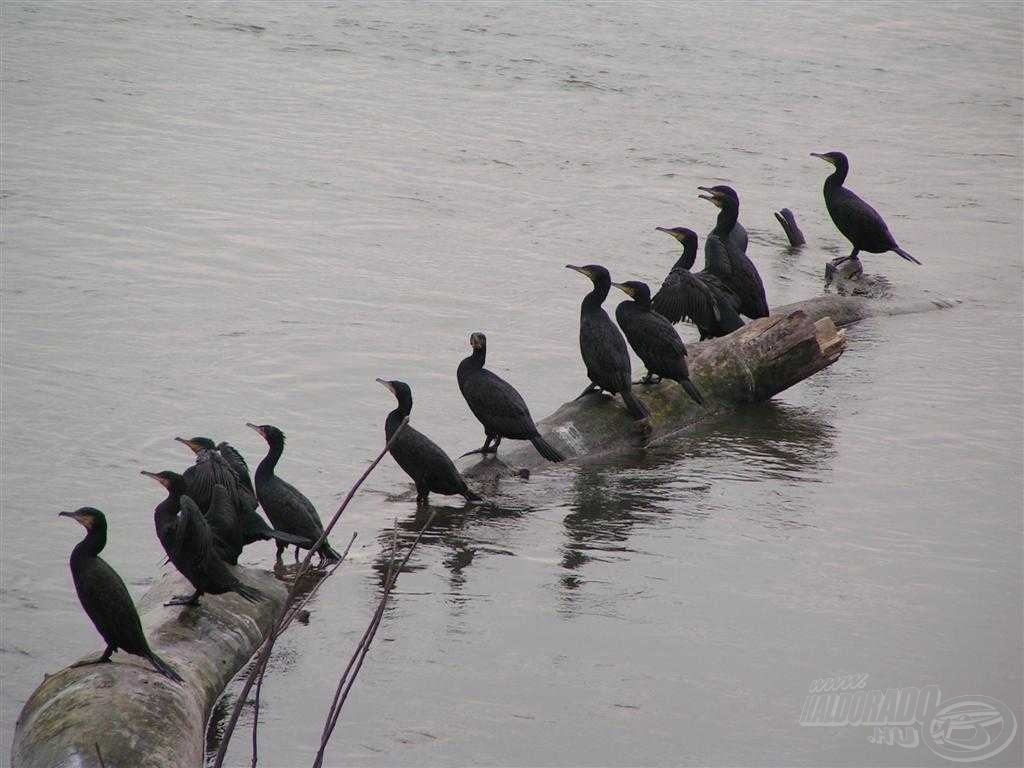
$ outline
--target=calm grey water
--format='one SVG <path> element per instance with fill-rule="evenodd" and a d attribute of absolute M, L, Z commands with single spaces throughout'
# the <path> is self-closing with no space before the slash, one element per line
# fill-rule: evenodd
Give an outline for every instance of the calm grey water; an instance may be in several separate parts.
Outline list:
<path fill-rule="evenodd" d="M 848 351 L 835 366 L 763 406 L 712 421 L 670 445 L 605 466 L 559 467 L 525 482 L 504 482 L 483 511 L 449 507 L 411 561 L 332 743 L 331 765 L 948 765 L 931 751 L 869 743 L 870 727 L 800 728 L 800 709 L 814 678 L 866 672 L 870 689 L 938 684 L 944 696 L 993 696 L 1022 713 L 1022 12 L 1020 4 L 509 4 L 3 3 L 3 18 L 3 516 L 2 761 L 19 708 L 45 673 L 101 646 L 74 595 L 65 559 L 80 533 L 56 512 L 88 503 L 106 511 L 112 529 L 107 557 L 141 595 L 162 561 L 150 514 L 162 494 L 138 472 L 188 465 L 175 434 L 228 438 L 256 463 L 264 446 L 244 421 L 277 423 L 290 437 L 280 472 L 329 513 L 381 444 L 391 398 L 373 378 L 403 378 L 415 391 L 414 423 L 454 454 L 477 446 L 483 437 L 454 384 L 471 330 L 489 334 L 491 367 L 517 383 L 538 417 L 577 393 L 585 381 L 576 343 L 577 304 L 587 287 L 564 263 L 604 262 L 617 278 L 660 280 L 677 254 L 655 225 L 710 229 L 715 211 L 696 196 L 696 185 L 728 182 L 739 190 L 753 257 L 775 305 L 820 293 L 823 262 L 848 248 L 828 220 L 819 191 L 828 167 L 807 153 L 842 148 L 853 163 L 849 184 L 883 211 L 901 244 L 925 263 L 917 268 L 890 255 L 864 257 L 868 270 L 887 273 L 897 295 L 959 298 L 956 310 L 872 320 L 850 329 Z M 334 682 L 378 600 L 389 526 L 417 527 L 404 476 L 388 459 L 349 511 L 338 542 L 359 531 L 352 559 L 317 597 L 311 622 L 288 633 L 265 686 L 261 766 L 309 764 Z M 792 207 L 810 244 L 792 253 L 770 213 Z M 993 763 L 1021 764 L 1021 734 Z M 232 745 L 232 762 L 249 765 L 246 732 Z M 249 563 L 269 565 L 271 546 L 246 551 Z"/>

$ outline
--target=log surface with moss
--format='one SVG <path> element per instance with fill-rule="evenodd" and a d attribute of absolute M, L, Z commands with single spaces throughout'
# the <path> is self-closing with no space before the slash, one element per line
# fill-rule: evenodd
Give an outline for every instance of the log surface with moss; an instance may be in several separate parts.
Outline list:
<path fill-rule="evenodd" d="M 203 765 L 206 725 L 211 709 L 231 679 L 261 645 L 285 601 L 286 588 L 269 572 L 237 567 L 239 577 L 268 596 L 267 600 L 251 604 L 235 594 L 217 596 L 205 595 L 197 608 L 162 605 L 174 595 L 193 591 L 177 572 L 167 571 L 141 599 L 138 608 L 150 646 L 185 679 L 178 685 L 153 670 L 147 660 L 118 652 L 112 662 L 65 669 L 46 677 L 24 706 L 18 720 L 12 746 L 12 767 L 27 768 L 193 768 Z M 97 634 L 97 650 L 86 658 L 96 658 L 102 649 L 102 640 Z"/>

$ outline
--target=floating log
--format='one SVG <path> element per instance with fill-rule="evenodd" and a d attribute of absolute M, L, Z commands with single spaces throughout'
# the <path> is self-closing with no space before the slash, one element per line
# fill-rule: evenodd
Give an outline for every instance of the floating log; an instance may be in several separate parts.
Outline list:
<path fill-rule="evenodd" d="M 154 671 L 146 660 L 119 652 L 110 663 L 68 668 L 46 677 L 24 706 L 16 725 L 11 754 L 12 766 L 26 768 L 193 768 L 203 765 L 206 724 L 214 704 L 232 678 L 262 644 L 285 601 L 287 590 L 270 572 L 237 567 L 238 577 L 267 595 L 267 600 L 253 604 L 234 594 L 204 596 L 199 607 L 163 606 L 174 594 L 191 594 L 193 588 L 175 571 L 165 571 L 154 586 L 139 600 L 138 609 L 150 646 L 185 679 L 178 685 Z M 97 634 L 97 650 L 85 658 L 95 658 L 102 652 L 102 640 Z"/>
<path fill-rule="evenodd" d="M 688 344 L 690 376 L 705 398 L 705 407 L 697 406 L 674 381 L 663 381 L 653 386 L 635 385 L 634 391 L 652 412 L 647 424 L 639 424 L 630 418 L 618 397 L 594 395 L 566 403 L 537 424 L 543 437 L 568 457 L 578 458 L 640 447 L 679 432 L 715 414 L 768 399 L 835 362 L 845 349 L 845 334 L 839 329 L 869 317 L 912 313 L 954 306 L 952 301 L 925 299 L 890 303 L 858 296 L 825 295 L 776 308 L 769 317 L 754 321 L 725 337 Z M 501 459 L 485 458 L 462 470 L 467 477 L 483 479 L 518 475 L 548 465 L 530 445 L 519 444 L 501 453 Z"/>

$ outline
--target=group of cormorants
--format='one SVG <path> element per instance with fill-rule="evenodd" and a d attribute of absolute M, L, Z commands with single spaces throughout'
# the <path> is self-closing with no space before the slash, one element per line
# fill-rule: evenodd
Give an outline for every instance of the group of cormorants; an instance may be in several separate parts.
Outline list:
<path fill-rule="evenodd" d="M 593 287 L 581 302 L 579 343 L 590 384 L 579 397 L 602 392 L 620 395 L 631 417 L 643 421 L 650 413 L 634 393 L 627 341 L 648 369 L 643 384 L 662 377 L 676 381 L 693 401 L 703 406 L 704 398 L 689 377 L 686 348 L 673 325 L 688 317 L 698 328 L 702 340 L 726 335 L 743 326 L 741 315 L 754 319 L 769 315 L 769 307 L 760 275 L 746 253 L 749 237 L 738 220 L 739 196 L 730 186 L 699 187 L 700 197 L 720 208 L 715 226 L 705 240 L 705 269 L 692 273 L 698 247 L 697 233 L 684 227 L 655 228 L 674 237 L 684 249 L 652 299 L 649 286 L 639 281 L 612 282 L 609 270 L 600 265 L 566 266 L 590 279 Z M 244 546 L 256 541 L 275 540 L 278 560 L 288 546 L 317 550 L 321 564 L 341 557 L 328 543 L 320 517 L 310 499 L 274 473 L 284 449 L 285 435 L 275 426 L 249 424 L 269 445 L 252 481 L 245 459 L 230 444 L 205 437 L 175 438 L 193 450 L 195 463 L 183 472 L 141 472 L 164 486 L 168 496 L 154 508 L 155 531 L 170 563 L 192 584 L 193 595 L 174 597 L 167 605 L 196 606 L 202 595 L 234 592 L 250 602 L 266 599 L 261 592 L 240 582 L 232 570 Z M 106 662 L 117 649 L 148 659 L 158 672 L 177 682 L 182 678 L 149 648 L 131 597 L 120 576 L 99 555 L 106 543 L 107 525 L 103 512 L 89 506 L 61 514 L 83 524 L 88 533 L 71 554 L 70 567 L 81 604 L 108 645 L 101 657 L 74 665 Z M 524 399 L 511 384 L 485 368 L 487 339 L 479 332 L 470 335 L 471 354 L 459 363 L 456 379 L 468 406 L 484 428 L 485 444 L 462 455 L 495 454 L 502 440 L 529 440 L 543 458 L 556 463 L 566 458 L 540 435 Z M 415 483 L 417 503 L 426 503 L 431 492 L 479 501 L 448 455 L 438 445 L 407 423 L 412 407 L 412 389 L 403 381 L 376 379 L 395 396 L 398 405 L 385 419 L 385 435 L 392 457 Z M 836 261 L 857 260 L 860 251 L 879 253 L 891 250 L 912 263 L 921 263 L 898 245 L 878 212 L 843 185 L 850 165 L 842 152 L 815 155 L 836 167 L 823 186 L 826 207 L 837 228 L 853 245 L 851 254 Z M 615 325 L 602 307 L 612 285 L 631 297 L 617 306 Z M 271 525 L 256 511 L 261 505 Z"/>

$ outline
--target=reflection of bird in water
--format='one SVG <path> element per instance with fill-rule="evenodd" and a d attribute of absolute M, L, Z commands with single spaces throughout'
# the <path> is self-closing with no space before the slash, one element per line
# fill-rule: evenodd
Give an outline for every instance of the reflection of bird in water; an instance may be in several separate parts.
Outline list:
<path fill-rule="evenodd" d="M 487 341 L 483 333 L 471 333 L 470 342 L 473 352 L 460 363 L 457 370 L 457 378 L 460 390 L 473 413 L 485 428 L 485 442 L 483 447 L 463 455 L 495 453 L 502 439 L 529 440 L 541 456 L 552 462 L 563 462 L 565 457 L 541 437 L 525 402 L 519 392 L 505 380 L 483 367 L 486 361 Z"/>
<path fill-rule="evenodd" d="M 233 591 L 252 603 L 266 599 L 261 592 L 242 583 L 232 572 L 217 552 L 213 534 L 203 514 L 193 500 L 187 494 L 187 485 L 182 475 L 167 471 L 156 473 L 144 471 L 140 473 L 154 479 L 168 491 L 168 496 L 154 509 L 154 522 L 158 538 L 172 564 L 196 589 L 192 596 L 176 596 L 166 604 L 196 606 L 202 594 L 218 595 Z"/>
<path fill-rule="evenodd" d="M 881 215 L 871 206 L 853 192 L 843 186 L 849 170 L 848 158 L 841 152 L 833 151 L 822 154 L 816 153 L 810 154 L 834 165 L 835 171 L 824 182 L 823 192 L 828 212 L 839 231 L 851 242 L 853 249 L 850 255 L 833 261 L 834 266 L 857 257 L 861 250 L 873 253 L 895 252 L 904 259 L 916 264 L 922 263 L 898 246 Z"/>
<path fill-rule="evenodd" d="M 105 515 L 95 508 L 83 507 L 74 512 L 59 512 L 61 516 L 71 517 L 87 529 L 86 537 L 73 549 L 70 559 L 70 566 L 77 594 L 83 608 L 107 644 L 105 651 L 98 659 L 78 662 L 73 667 L 109 662 L 112 654 L 118 649 L 149 660 L 156 670 L 176 683 L 183 680 L 174 669 L 150 649 L 142 628 L 140 619 L 129 592 L 120 576 L 99 554 L 106 546 L 107 526 Z"/>
<path fill-rule="evenodd" d="M 733 188 L 723 185 L 712 187 L 698 187 L 704 194 L 698 196 L 707 200 L 720 209 L 714 228 L 705 241 L 705 270 L 719 277 L 740 300 L 739 311 L 751 319 L 768 316 L 769 309 L 762 280 L 756 267 L 746 255 L 746 232 L 742 235 L 743 248 L 738 247 L 739 238 L 735 235 L 739 208 L 739 197 Z"/>
<path fill-rule="evenodd" d="M 275 474 L 275 468 L 283 453 L 285 437 L 282 431 L 273 425 L 246 424 L 258 433 L 268 442 L 268 452 L 256 469 L 255 486 L 259 501 L 275 529 L 308 540 L 307 545 L 296 545 L 296 557 L 300 548 L 309 549 L 324 533 L 323 524 L 312 502 L 292 485 Z M 335 562 L 341 557 L 325 539 L 318 552 L 322 563 L 326 561 Z M 277 541 L 277 556 L 279 560 L 285 547 L 283 542 Z"/>
<path fill-rule="evenodd" d="M 218 447 L 211 438 L 195 437 L 188 439 L 174 438 L 189 447 L 195 454 L 195 464 L 183 473 L 188 487 L 187 493 L 207 515 L 216 536 L 226 543 L 227 561 L 235 565 L 242 547 L 257 541 L 275 540 L 281 545 L 294 545 L 308 549 L 313 542 L 304 537 L 271 529 L 257 511 L 258 504 L 244 458 L 230 445 L 223 441 Z M 213 488 L 220 485 L 234 516 L 233 529 L 230 533 L 222 532 L 210 517 L 209 511 L 213 502 Z"/>
<path fill-rule="evenodd" d="M 690 229 L 682 227 L 670 228 L 655 228 L 670 235 L 683 245 L 683 253 L 671 269 L 652 301 L 653 309 L 674 324 L 687 317 L 699 328 L 701 340 L 723 336 L 743 326 L 738 310 L 739 300 L 718 276 L 706 270 L 695 274 L 691 272 L 696 256 L 698 245 L 698 235 Z"/>
<path fill-rule="evenodd" d="M 390 391 L 398 401 L 397 407 L 388 414 L 385 424 L 385 436 L 390 445 L 389 451 L 396 462 L 414 481 L 417 491 L 417 502 L 423 504 L 427 503 L 430 492 L 446 495 L 462 495 L 468 501 L 480 501 L 481 497 L 471 491 L 449 456 L 433 441 L 407 423 L 392 443 L 390 442 L 411 412 L 413 400 L 410 387 L 405 382 L 377 379 L 377 381 Z"/>
<path fill-rule="evenodd" d="M 633 299 L 621 302 L 616 309 L 616 319 L 630 344 L 647 368 L 646 381 L 651 381 L 654 375 L 676 381 L 697 404 L 704 405 L 704 399 L 689 377 L 686 347 L 670 322 L 652 309 L 649 287 L 638 280 L 613 284 Z"/>
<path fill-rule="evenodd" d="M 645 405 L 634 396 L 631 390 L 631 364 L 625 340 L 618 329 L 601 306 L 611 288 L 611 278 L 607 269 L 599 265 L 589 265 L 582 267 L 567 265 L 567 267 L 584 275 L 592 281 L 594 287 L 584 298 L 581 305 L 580 326 L 580 349 L 591 383 L 579 397 L 604 390 L 614 394 L 620 394 L 631 416 L 636 420 L 644 420 L 650 415 Z"/>

